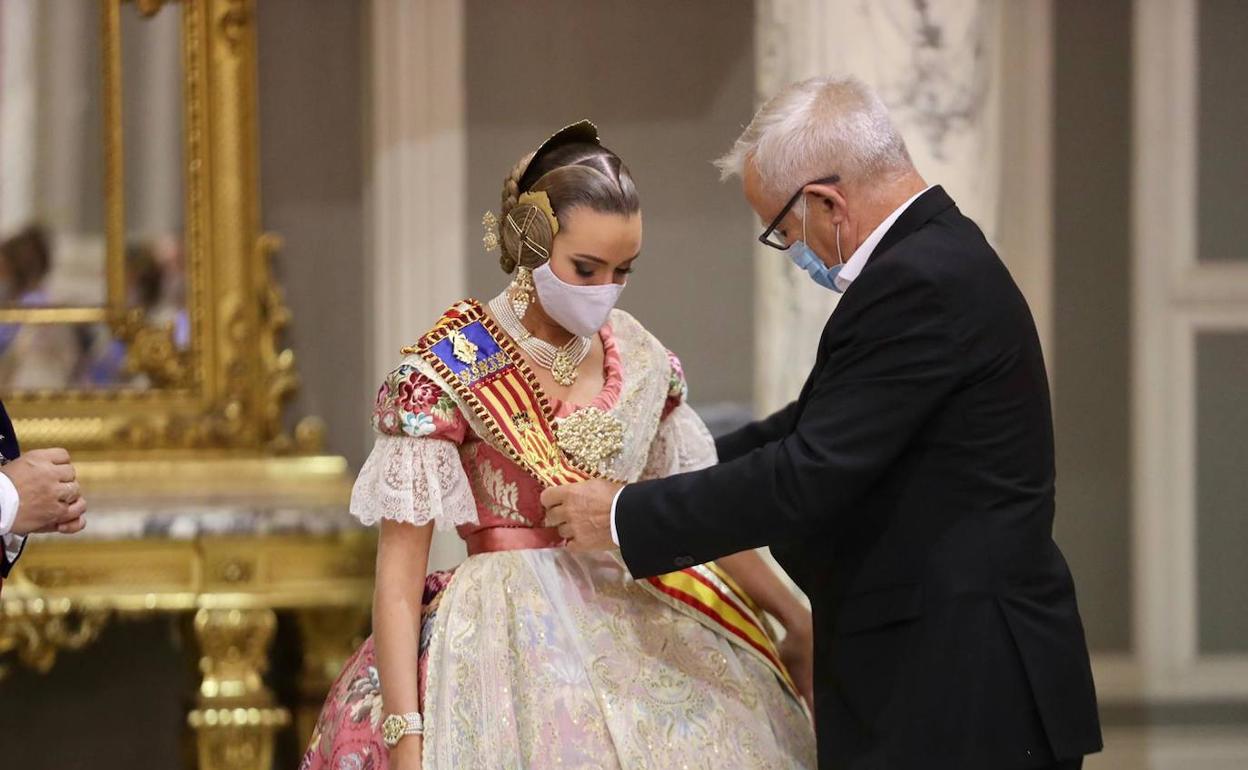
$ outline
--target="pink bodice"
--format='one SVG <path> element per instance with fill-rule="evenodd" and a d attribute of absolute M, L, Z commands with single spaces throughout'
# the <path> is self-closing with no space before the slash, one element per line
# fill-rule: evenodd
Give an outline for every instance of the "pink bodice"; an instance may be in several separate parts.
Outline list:
<path fill-rule="evenodd" d="M 459 526 L 456 530 L 468 545 L 469 553 L 558 546 L 563 543 L 554 530 L 542 527 L 544 512 L 540 503 L 541 485 L 534 477 L 477 435 L 469 432 L 461 446 L 460 455 L 472 487 L 478 510 L 478 523 Z M 622 392 L 623 382 L 620 352 L 610 326 L 605 326 L 600 333 L 604 351 L 604 386 L 588 405 L 579 405 L 552 398 L 548 398 L 555 417 L 565 417 L 589 405 L 604 411 L 614 408 Z M 500 533 L 485 535 L 487 531 L 496 529 L 525 530 L 524 534 Z"/>

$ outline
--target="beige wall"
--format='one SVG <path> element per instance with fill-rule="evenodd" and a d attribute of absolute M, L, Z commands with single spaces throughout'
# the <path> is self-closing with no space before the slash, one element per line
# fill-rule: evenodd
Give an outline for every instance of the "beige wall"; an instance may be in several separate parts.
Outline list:
<path fill-rule="evenodd" d="M 364 140 L 363 3 L 317 3 L 315 13 L 301 0 L 265 0 L 259 4 L 260 173 L 263 227 L 283 236 L 286 244 L 277 259 L 277 269 L 294 318 L 286 340 L 293 346 L 303 385 L 290 411 L 292 416 L 317 415 L 328 421 L 328 452 L 343 455 L 357 468 L 370 446 L 368 414 L 375 385 L 367 375 L 365 354 L 369 315 L 365 300 L 365 271 L 363 226 Z"/>
<path fill-rule="evenodd" d="M 1248 329 L 1243 328 L 1203 331 L 1197 336 L 1195 383 L 1197 434 L 1196 458 L 1199 650 L 1203 653 L 1248 653 L 1248 561 L 1243 558 L 1244 545 L 1248 542 L 1248 474 L 1248 409 L 1243 398 L 1248 380 Z M 1243 205 L 1248 186 L 1248 154 L 1244 153 L 1244 128 L 1248 121 L 1248 52 L 1243 45 L 1248 29 L 1248 6 L 1237 0 L 1201 0 L 1199 7 L 1199 84 L 1197 254 L 1200 261 L 1226 267 L 1248 265 L 1248 246 L 1243 233 Z M 1241 275 L 1237 285 L 1247 285 Z"/>
<path fill-rule="evenodd" d="M 533 0 L 519 13 L 515 4 L 468 0 L 466 18 L 468 108 L 469 290 L 487 300 L 505 284 L 495 256 L 480 249 L 480 213 L 497 208 L 502 179 L 521 156 L 562 125 L 587 116 L 598 124 L 605 144 L 620 154 L 635 176 L 642 198 L 645 233 L 643 256 L 621 303 L 682 358 L 689 375 L 694 403 L 752 400 L 752 220 L 735 184 L 720 185 L 710 160 L 728 147 L 753 111 L 752 3 L 738 0 L 713 3 L 675 3 L 659 0 L 625 3 L 585 3 L 572 0 Z"/>
<path fill-rule="evenodd" d="M 1096 650 L 1126 651 L 1131 643 L 1129 419 L 1130 271 L 1129 203 L 1130 45 L 1131 0 L 1106 0 L 1096 3 L 1060 0 L 1055 3 L 1054 205 L 1053 338 L 1050 361 L 1054 374 L 1054 407 L 1057 460 L 1057 498 L 1056 537 L 1071 565 L 1090 645 Z"/>

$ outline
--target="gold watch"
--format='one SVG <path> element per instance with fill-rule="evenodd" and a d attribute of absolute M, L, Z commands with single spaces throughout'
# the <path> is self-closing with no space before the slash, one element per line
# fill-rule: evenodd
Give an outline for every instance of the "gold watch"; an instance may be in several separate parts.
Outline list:
<path fill-rule="evenodd" d="M 392 749 L 404 737 L 408 735 L 423 735 L 423 721 L 420 713 L 412 712 L 405 714 L 391 714 L 382 722 L 382 736 L 385 744 Z"/>

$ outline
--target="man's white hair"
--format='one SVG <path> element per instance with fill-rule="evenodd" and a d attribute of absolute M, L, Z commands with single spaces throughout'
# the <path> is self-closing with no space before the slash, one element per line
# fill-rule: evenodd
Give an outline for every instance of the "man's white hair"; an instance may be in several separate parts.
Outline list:
<path fill-rule="evenodd" d="M 723 179 L 743 174 L 748 161 L 753 164 L 764 190 L 778 196 L 787 196 L 803 185 L 835 174 L 849 185 L 885 181 L 914 168 L 904 142 L 892 122 L 887 109 L 875 92 L 857 78 L 822 76 L 791 84 L 762 106 L 729 152 L 715 162 Z"/>

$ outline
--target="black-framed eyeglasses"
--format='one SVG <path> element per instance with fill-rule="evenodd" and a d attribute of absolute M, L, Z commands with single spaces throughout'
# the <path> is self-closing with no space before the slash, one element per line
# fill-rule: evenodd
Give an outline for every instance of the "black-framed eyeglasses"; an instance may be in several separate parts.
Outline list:
<path fill-rule="evenodd" d="M 758 238 L 761 243 L 768 246 L 785 252 L 790 246 L 782 236 L 775 232 L 781 222 L 800 198 L 805 187 L 815 184 L 834 184 L 839 182 L 839 174 L 815 180 L 807 183 L 797 190 L 764 231 Z"/>

